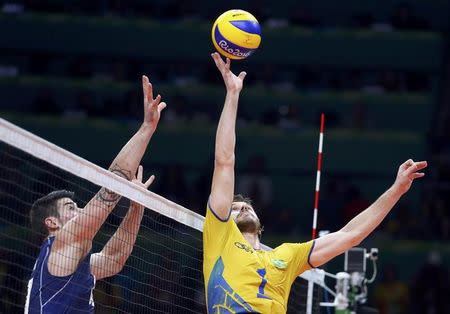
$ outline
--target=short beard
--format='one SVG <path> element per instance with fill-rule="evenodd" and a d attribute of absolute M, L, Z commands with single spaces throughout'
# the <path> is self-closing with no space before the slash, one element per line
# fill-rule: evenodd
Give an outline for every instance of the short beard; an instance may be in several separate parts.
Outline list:
<path fill-rule="evenodd" d="M 257 234 L 259 231 L 261 226 L 259 222 L 251 219 L 245 219 L 238 222 L 237 221 L 237 226 L 241 233 L 252 233 Z"/>

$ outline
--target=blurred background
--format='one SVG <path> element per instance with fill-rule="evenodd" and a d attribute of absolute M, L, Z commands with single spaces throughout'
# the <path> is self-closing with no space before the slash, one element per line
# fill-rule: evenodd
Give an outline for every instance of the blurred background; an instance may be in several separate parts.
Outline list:
<path fill-rule="evenodd" d="M 210 37 L 212 22 L 224 11 L 237 7 L 252 12 L 262 25 L 262 45 L 248 60 L 233 62 L 232 70 L 248 72 L 240 103 L 237 131 L 237 192 L 251 197 L 265 227 L 263 242 L 270 245 L 309 239 L 311 231 L 320 112 L 325 112 L 326 119 L 318 229 L 335 231 L 372 202 L 393 183 L 398 166 L 408 158 L 429 161 L 426 178 L 414 184 L 382 225 L 362 246 L 380 248 L 380 275 L 371 287 L 369 303 L 384 313 L 450 313 L 450 244 L 450 64 L 449 33 L 450 1 L 446 0 L 284 1 L 229 1 L 219 4 L 213 1 L 113 0 L 91 1 L 71 0 L 0 1 L 0 111 L 2 117 L 88 160 L 105 167 L 138 126 L 142 118 L 141 74 L 147 74 L 155 89 L 168 104 L 144 161 L 144 169 L 157 177 L 151 190 L 204 216 L 212 172 L 214 135 L 225 93 L 223 83 L 210 57 L 213 48 Z M 338 258 L 328 266 L 330 271 L 343 270 L 343 260 Z M 6 280 L 8 269 L 0 266 L 0 280 Z"/>

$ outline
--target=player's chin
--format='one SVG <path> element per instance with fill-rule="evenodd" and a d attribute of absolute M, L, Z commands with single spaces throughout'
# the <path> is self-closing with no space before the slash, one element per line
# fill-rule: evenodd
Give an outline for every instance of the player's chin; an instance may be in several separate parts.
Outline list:
<path fill-rule="evenodd" d="M 259 223 L 259 222 L 258 218 L 250 214 L 248 214 L 246 215 L 241 218 L 243 222 L 244 221 L 248 223 L 255 224 L 255 225 Z"/>
<path fill-rule="evenodd" d="M 243 217 L 236 220 L 236 223 L 241 232 L 252 232 L 257 230 L 258 225 L 258 221 L 257 221 L 251 217 Z"/>
<path fill-rule="evenodd" d="M 244 215 L 237 217 L 236 220 L 237 223 L 250 224 L 254 221 L 254 219 L 248 215 Z"/>

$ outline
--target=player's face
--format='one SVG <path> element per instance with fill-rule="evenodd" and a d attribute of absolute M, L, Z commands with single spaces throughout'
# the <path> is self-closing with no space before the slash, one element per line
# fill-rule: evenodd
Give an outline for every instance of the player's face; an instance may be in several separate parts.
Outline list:
<path fill-rule="evenodd" d="M 59 214 L 59 221 L 61 225 L 60 227 L 64 226 L 68 221 L 77 216 L 80 210 L 75 202 L 69 198 L 62 198 L 57 201 L 57 206 Z"/>
<path fill-rule="evenodd" d="M 231 217 L 236 223 L 241 232 L 258 232 L 260 227 L 260 223 L 259 219 L 251 205 L 245 202 L 233 202 L 232 205 Z"/>

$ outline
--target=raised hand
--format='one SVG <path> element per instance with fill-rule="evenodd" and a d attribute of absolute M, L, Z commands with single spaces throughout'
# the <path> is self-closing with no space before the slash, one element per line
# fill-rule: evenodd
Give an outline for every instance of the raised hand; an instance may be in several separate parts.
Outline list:
<path fill-rule="evenodd" d="M 217 67 L 221 73 L 227 90 L 228 91 L 241 92 L 243 85 L 243 81 L 246 75 L 246 72 L 241 72 L 237 77 L 230 69 L 230 59 L 226 57 L 226 62 L 224 62 L 220 55 L 216 52 L 211 54 L 212 57 Z"/>
<path fill-rule="evenodd" d="M 147 76 L 143 75 L 142 78 L 142 83 L 144 98 L 143 100 L 144 104 L 144 120 L 143 124 L 149 126 L 153 132 L 155 131 L 161 115 L 161 111 L 166 107 L 166 103 L 161 101 L 161 96 L 158 94 L 156 98 L 153 98 L 153 88 Z"/>
<path fill-rule="evenodd" d="M 145 183 L 142 181 L 143 177 L 143 168 L 141 164 L 138 168 L 137 174 L 135 178 L 131 181 L 138 186 L 148 189 L 149 187 L 153 182 L 155 178 L 154 174 L 153 176 L 152 174 L 150 177 Z M 144 209 L 144 205 L 143 207 L 141 204 L 131 201 L 130 206 L 131 207 L 137 209 Z"/>
<path fill-rule="evenodd" d="M 400 165 L 395 182 L 394 183 L 394 187 L 402 194 L 406 193 L 411 187 L 412 183 L 415 179 L 423 177 L 425 174 L 419 171 L 427 167 L 427 162 L 425 161 L 414 162 L 411 158 L 401 165 Z"/>

